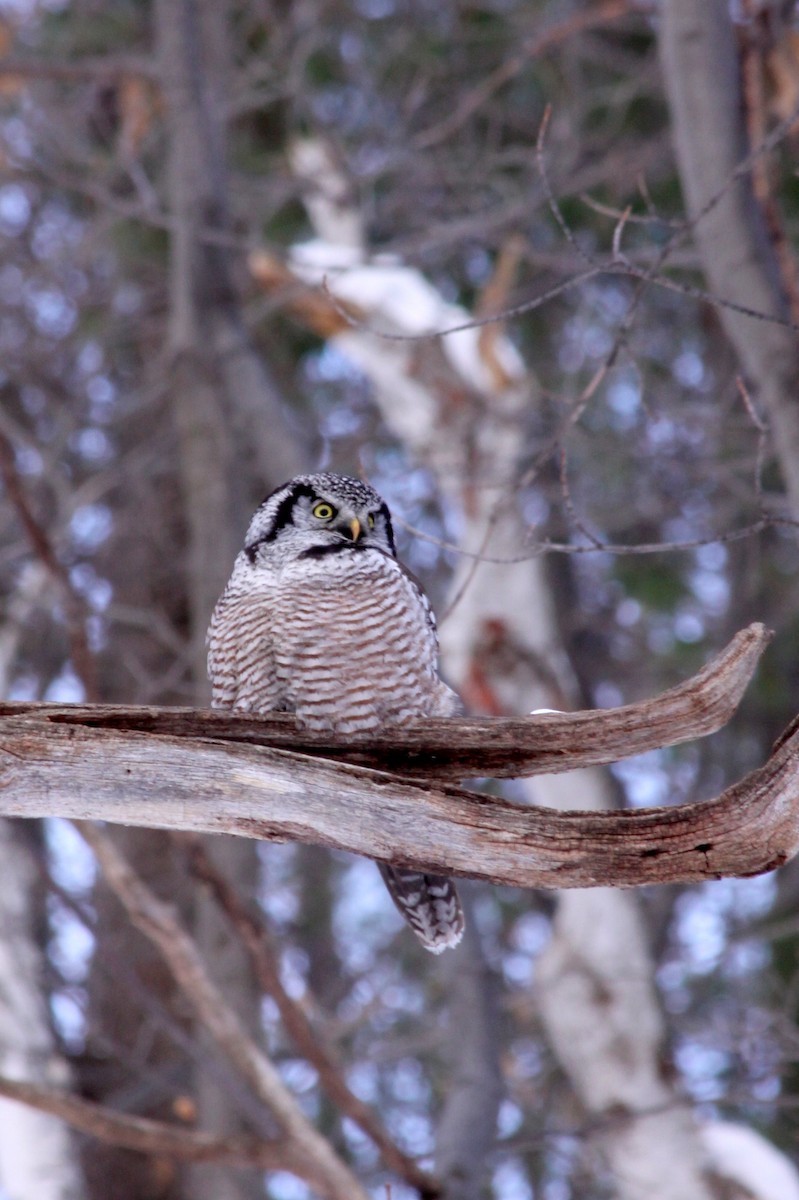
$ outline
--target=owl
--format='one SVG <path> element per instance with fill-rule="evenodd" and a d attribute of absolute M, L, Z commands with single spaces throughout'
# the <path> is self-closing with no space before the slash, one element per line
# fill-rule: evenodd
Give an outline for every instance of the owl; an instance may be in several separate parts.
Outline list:
<path fill-rule="evenodd" d="M 300 475 L 273 491 L 254 514 L 227 586 L 214 611 L 208 634 L 208 664 L 214 707 L 259 713 L 290 712 L 308 730 L 329 732 L 344 740 L 373 735 L 417 717 L 453 715 L 461 710 L 458 696 L 437 676 L 438 644 L 434 617 L 424 593 L 398 562 L 388 506 L 371 487 L 356 479 L 329 473 Z M 395 905 L 427 950 L 437 954 L 461 941 L 465 922 L 454 884 L 445 877 L 378 864 Z"/>

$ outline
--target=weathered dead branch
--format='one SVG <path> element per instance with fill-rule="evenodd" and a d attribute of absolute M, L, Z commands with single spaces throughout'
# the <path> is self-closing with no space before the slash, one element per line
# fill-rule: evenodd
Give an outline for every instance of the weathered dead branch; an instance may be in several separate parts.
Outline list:
<path fill-rule="evenodd" d="M 769 635 L 759 626 L 751 626 L 697 677 L 654 700 L 604 712 L 536 717 L 521 720 L 434 722 L 380 744 L 330 748 L 282 723 L 180 711 L 3 705 L 0 712 L 0 814 L 7 816 L 89 818 L 136 825 L 318 843 L 401 864 L 527 887 L 628 886 L 758 874 L 781 864 L 799 850 L 799 730 L 790 730 L 767 763 L 714 799 L 699 804 L 620 812 L 562 812 L 528 808 L 430 780 L 453 772 L 510 773 L 512 762 L 531 773 L 576 768 L 706 733 L 722 724 L 735 706 Z M 418 774 L 430 763 L 429 779 L 405 777 L 330 758 L 334 754 L 364 761 L 397 763 L 408 753 Z M 242 742 L 272 739 L 276 727 L 301 752 Z M 173 716 L 179 735 L 165 733 Z M 579 810 L 579 775 L 575 780 L 575 808 Z"/>
<path fill-rule="evenodd" d="M 179 708 L 0 703 L 0 739 L 13 729 L 34 728 L 32 724 L 12 726 L 11 718 L 45 722 L 52 727 L 69 726 L 78 730 L 155 734 L 183 742 L 218 741 L 287 750 L 414 777 L 456 782 L 466 777 L 512 777 L 569 771 L 582 767 L 607 764 L 626 757 L 708 735 L 724 726 L 735 712 L 771 635 L 761 624 L 752 624 L 733 638 L 729 645 L 695 676 L 656 698 L 612 709 L 536 715 L 524 718 L 432 719 L 391 730 L 391 736 L 347 745 L 331 741 L 329 736 L 299 730 L 292 716 L 277 714 L 270 718 Z"/>

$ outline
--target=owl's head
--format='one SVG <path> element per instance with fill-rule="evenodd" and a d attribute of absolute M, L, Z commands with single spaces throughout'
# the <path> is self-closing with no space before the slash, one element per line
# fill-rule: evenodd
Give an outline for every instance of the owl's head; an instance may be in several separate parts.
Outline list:
<path fill-rule="evenodd" d="M 388 507 L 377 492 L 368 485 L 354 478 L 330 473 L 299 475 L 273 491 L 263 502 L 254 515 L 247 532 L 244 551 L 251 564 L 262 562 L 279 567 L 292 560 L 318 558 L 354 550 L 376 549 L 395 557 L 393 532 Z"/>

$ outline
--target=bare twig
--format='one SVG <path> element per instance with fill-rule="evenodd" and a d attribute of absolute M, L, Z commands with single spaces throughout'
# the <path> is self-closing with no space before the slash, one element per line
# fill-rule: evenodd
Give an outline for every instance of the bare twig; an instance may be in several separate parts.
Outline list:
<path fill-rule="evenodd" d="M 484 79 L 463 95 L 454 112 L 441 122 L 426 130 L 415 139 L 416 150 L 432 148 L 456 133 L 470 117 L 502 87 L 518 75 L 531 60 L 538 57 L 552 47 L 560 44 L 572 37 L 587 30 L 613 22 L 624 16 L 637 11 L 646 11 L 645 7 L 626 0 L 604 0 L 585 11 L 576 13 L 528 40 L 520 51 L 507 59 Z"/>
<path fill-rule="evenodd" d="M 235 1011 L 231 1008 L 201 961 L 195 944 L 178 922 L 171 907 L 160 900 L 136 874 L 108 836 L 97 827 L 83 822 L 79 830 L 98 858 L 107 883 L 125 907 L 132 921 L 157 947 L 202 1025 L 229 1057 L 254 1092 L 275 1116 L 285 1135 L 288 1151 L 295 1164 L 293 1170 L 322 1189 L 324 1195 L 340 1200 L 365 1200 L 365 1195 L 353 1174 L 337 1157 L 329 1144 L 311 1125 L 284 1084 L 276 1068 L 262 1050 L 253 1042 Z"/>
<path fill-rule="evenodd" d="M 296 1162 L 283 1142 L 270 1143 L 261 1139 L 238 1137 L 222 1138 L 215 1135 L 117 1111 L 56 1089 L 0 1077 L 0 1095 L 60 1118 L 72 1128 L 104 1142 L 149 1154 L 165 1155 L 185 1162 L 224 1162 L 273 1170 L 293 1170 Z"/>
<path fill-rule="evenodd" d="M 484 563 L 509 564 L 526 561 L 544 554 L 580 555 L 600 552 L 606 554 L 621 556 L 635 556 L 692 551 L 707 545 L 733 543 L 754 537 L 771 527 L 799 529 L 799 521 L 766 513 L 755 521 L 739 527 L 691 539 L 669 540 L 626 544 L 598 539 L 586 544 L 528 537 L 526 552 L 510 556 L 487 555 L 484 551 L 470 551 L 446 539 L 437 537 L 395 516 L 394 522 L 414 535 L 456 555 L 475 558 Z M 525 480 L 530 473 L 525 472 Z"/>
<path fill-rule="evenodd" d="M 72 663 L 76 673 L 83 685 L 88 700 L 95 700 L 98 695 L 97 681 L 94 657 L 89 645 L 86 627 L 86 606 L 74 588 L 67 569 L 58 557 L 44 528 L 35 516 L 28 496 L 17 470 L 13 446 L 4 433 L 0 429 L 0 473 L 6 493 L 18 516 L 33 552 L 57 585 L 61 593 L 67 625 Z"/>
<path fill-rule="evenodd" d="M 584 536 L 595 549 L 601 549 L 601 543 L 587 527 L 577 513 L 573 503 L 568 477 L 567 458 L 565 447 L 561 447 L 559 458 L 559 476 L 563 501 L 567 514 L 576 530 Z"/>
<path fill-rule="evenodd" d="M 627 262 L 628 260 L 621 250 L 621 241 L 624 230 L 629 220 L 631 213 L 631 208 L 629 205 L 621 215 L 614 229 L 612 247 L 612 254 L 614 261 L 620 261 Z"/>
<path fill-rule="evenodd" d="M 68 82 L 83 82 L 87 80 L 112 81 L 128 77 L 140 77 L 155 81 L 158 77 L 157 68 L 151 59 L 141 56 L 118 54 L 78 57 L 71 61 L 48 59 L 19 55 L 7 55 L 0 57 L 0 78 L 25 80 L 36 79 L 47 79 Z"/>
<path fill-rule="evenodd" d="M 432 1176 L 420 1169 L 416 1161 L 401 1150 L 389 1135 L 375 1113 L 353 1093 L 346 1082 L 342 1065 L 314 1028 L 304 1007 L 290 996 L 281 982 L 278 957 L 268 932 L 263 924 L 245 904 L 237 892 L 212 863 L 201 839 L 193 835 L 185 835 L 192 873 L 210 888 L 217 902 L 227 915 L 249 952 L 259 984 L 276 1002 L 285 1030 L 299 1051 L 317 1071 L 321 1085 L 341 1113 L 355 1122 L 380 1150 L 385 1164 L 419 1192 L 420 1196 L 432 1199 L 439 1194 L 440 1188 Z"/>
<path fill-rule="evenodd" d="M 754 405 L 743 377 L 739 375 L 736 379 L 736 384 L 747 413 L 758 435 L 754 474 L 754 481 L 755 493 L 763 511 L 763 490 L 762 477 L 765 459 L 768 446 L 769 429 L 768 425 L 758 413 Z"/>

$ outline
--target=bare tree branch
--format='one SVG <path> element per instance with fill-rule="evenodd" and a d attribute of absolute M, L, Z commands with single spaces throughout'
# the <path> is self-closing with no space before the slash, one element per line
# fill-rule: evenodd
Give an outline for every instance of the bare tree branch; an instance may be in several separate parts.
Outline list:
<path fill-rule="evenodd" d="M 289 1149 L 296 1157 L 295 1171 L 318 1186 L 324 1195 L 336 1200 L 365 1200 L 365 1195 L 355 1177 L 333 1151 L 329 1143 L 313 1128 L 286 1087 L 273 1063 L 252 1040 L 238 1017 L 208 973 L 194 943 L 174 916 L 172 908 L 160 900 L 136 874 L 108 836 L 95 826 L 83 823 L 79 829 L 97 857 L 107 882 L 124 906 L 133 922 L 157 947 L 203 1026 L 234 1063 L 255 1094 L 270 1109 L 283 1129 Z"/>
<path fill-rule="evenodd" d="M 470 776 L 512 777 L 563 772 L 594 765 L 600 765 L 709 734 L 723 727 L 735 712 L 771 634 L 757 622 L 737 634 L 726 648 L 695 676 L 651 700 L 611 709 L 539 714 L 532 718 L 428 719 L 392 729 L 390 737 L 346 744 L 333 742 L 328 735 L 299 730 L 293 717 L 274 713 L 270 718 L 177 708 L 0 703 L 0 735 L 11 717 L 38 719 L 53 725 L 83 726 L 87 729 L 166 735 L 174 739 L 212 739 L 294 751 L 429 780 L 459 781 Z"/>
<path fill-rule="evenodd" d="M 799 849 L 796 809 L 799 802 L 799 731 L 791 728 L 767 763 L 711 801 L 668 808 L 614 812 L 563 812 L 522 808 L 493 797 L 285 750 L 225 743 L 220 722 L 215 741 L 94 728 L 58 721 L 42 719 L 41 706 L 28 706 L 26 711 L 0 719 L 0 815 L 96 818 L 118 823 L 323 844 L 417 869 L 456 874 L 525 887 L 631 886 L 758 874 L 782 864 Z M 700 729 L 708 701 L 702 693 L 708 668 L 698 688 L 682 685 L 676 722 L 658 721 L 658 701 L 600 713 L 534 718 L 514 723 L 521 732 L 541 721 L 540 738 L 554 721 L 561 738 L 555 760 L 559 770 L 607 759 L 607 742 L 600 741 L 582 757 L 570 754 L 566 738 L 570 720 L 576 733 L 594 718 L 617 747 L 626 732 L 629 754 L 640 722 L 652 719 L 671 742 L 691 737 L 690 712 Z M 734 678 L 739 660 L 761 647 L 767 634 L 756 626 L 740 633 L 722 657 Z M 466 726 L 468 746 L 479 728 L 490 760 L 493 730 L 506 722 L 450 722 L 453 743 Z M 408 748 L 405 730 L 401 740 L 383 743 L 394 764 Z M 552 757 L 542 752 L 535 769 L 553 770 Z M 1 712 L 26 706 L 2 706 Z"/>
<path fill-rule="evenodd" d="M 285 1143 L 271 1143 L 255 1138 L 222 1138 L 209 1133 L 117 1111 L 56 1089 L 0 1077 L 0 1095 L 60 1118 L 72 1128 L 102 1141 L 150 1154 L 166 1155 L 180 1160 L 197 1162 L 220 1161 L 274 1170 L 295 1170 L 296 1162 Z"/>

